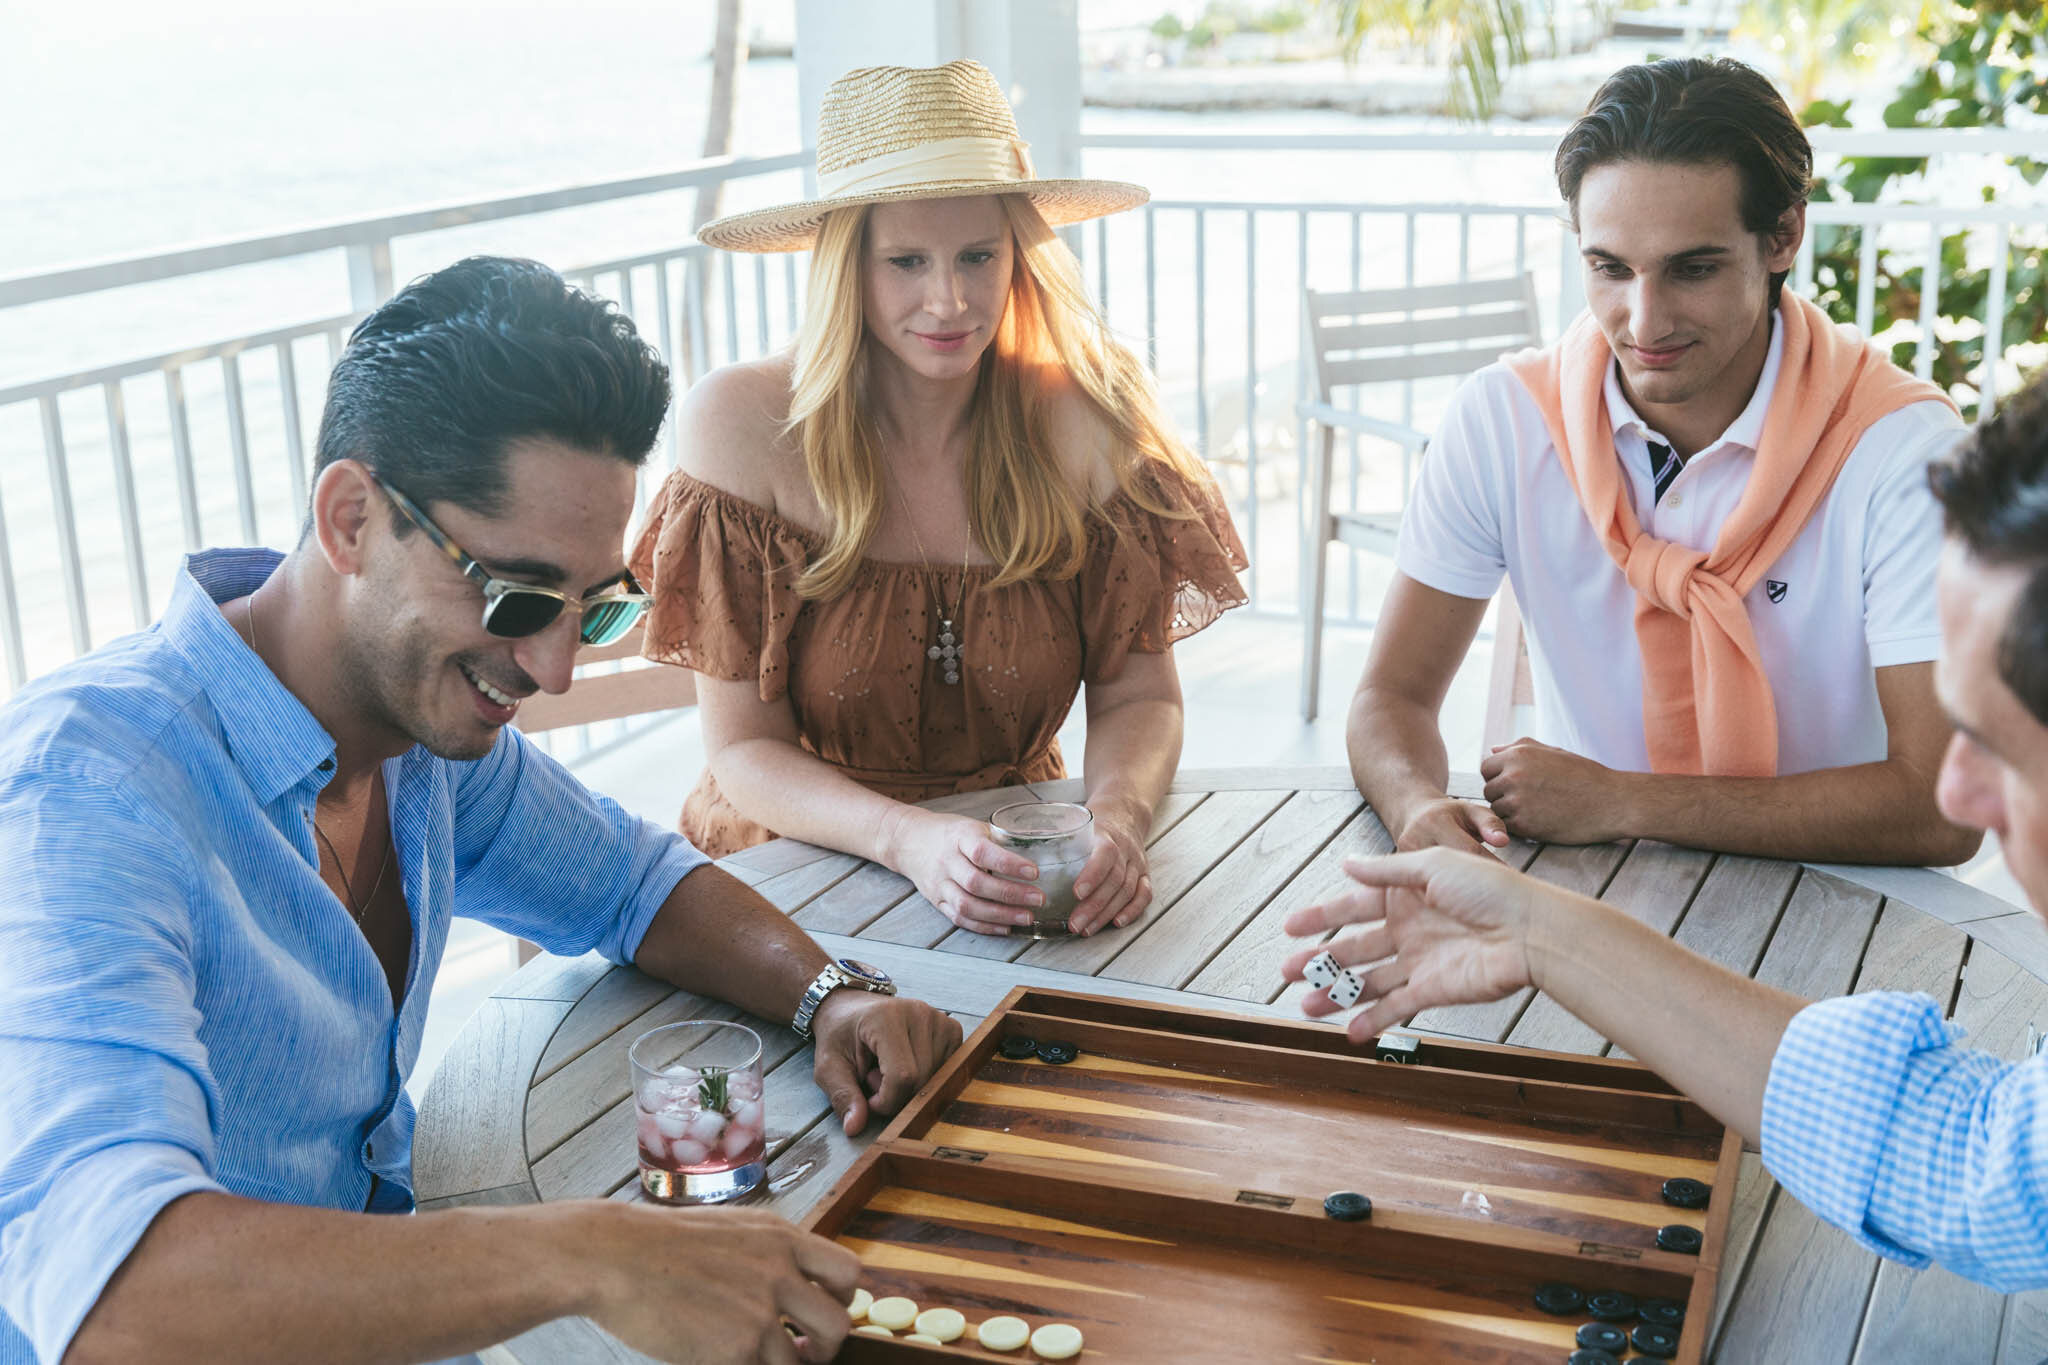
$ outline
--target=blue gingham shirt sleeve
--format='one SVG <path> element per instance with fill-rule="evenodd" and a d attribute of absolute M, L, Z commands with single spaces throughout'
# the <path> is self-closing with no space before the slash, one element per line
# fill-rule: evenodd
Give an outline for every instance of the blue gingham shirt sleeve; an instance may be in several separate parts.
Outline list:
<path fill-rule="evenodd" d="M 64 774 L 61 780 L 14 780 L 0 786 L 0 1070 L 7 1092 L 0 1106 L 0 1304 L 46 1361 L 58 1361 L 103 1288 L 163 1207 L 184 1194 L 221 1188 L 213 1177 L 215 1088 L 201 1041 L 189 941 L 189 850 L 110 783 Z M 95 850 L 89 865 L 76 856 L 83 846 Z"/>
<path fill-rule="evenodd" d="M 596 950 L 613 962 L 630 964 L 647 929 L 676 884 L 709 859 L 677 833 L 660 829 L 594 792 L 516 731 L 507 729 L 485 759 L 452 766 L 460 771 L 454 822 L 457 910 L 565 956 Z"/>
<path fill-rule="evenodd" d="M 1935 1002 L 1923 995 L 1871 993 L 1822 1001 L 1803 1010 L 1792 1020 L 1775 1055 L 1764 1099 L 1761 1140 L 1764 1164 L 1794 1197 L 1874 1251 L 1918 1268 L 1934 1263 L 2005 1293 L 2048 1286 L 2048 1057 L 2013 1063 L 1957 1045 L 1962 1031 L 1944 1020 Z"/>

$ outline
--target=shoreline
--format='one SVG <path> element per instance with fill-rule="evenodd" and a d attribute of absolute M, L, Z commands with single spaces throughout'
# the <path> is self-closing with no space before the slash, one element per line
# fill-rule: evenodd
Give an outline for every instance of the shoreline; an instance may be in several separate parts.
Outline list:
<path fill-rule="evenodd" d="M 1348 67 L 1338 59 L 1291 62 L 1139 69 L 1083 68 L 1082 93 L 1084 106 L 1181 113 L 1280 110 L 1327 110 L 1362 117 L 1452 117 L 1450 75 L 1446 67 L 1363 62 Z M 1507 72 L 1494 120 L 1557 122 L 1578 116 L 1592 91 L 1625 58 L 1611 52 L 1594 52 L 1535 62 Z"/>

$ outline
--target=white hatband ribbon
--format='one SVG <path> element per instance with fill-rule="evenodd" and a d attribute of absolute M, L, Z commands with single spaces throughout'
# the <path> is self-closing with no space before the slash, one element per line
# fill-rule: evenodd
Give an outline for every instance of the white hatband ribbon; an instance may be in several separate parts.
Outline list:
<path fill-rule="evenodd" d="M 1026 143 L 1020 140 L 982 137 L 958 137 L 934 141 L 859 162 L 834 172 L 818 174 L 819 195 L 829 199 L 867 195 L 921 185 L 954 182 L 1014 183 L 1034 178 Z"/>

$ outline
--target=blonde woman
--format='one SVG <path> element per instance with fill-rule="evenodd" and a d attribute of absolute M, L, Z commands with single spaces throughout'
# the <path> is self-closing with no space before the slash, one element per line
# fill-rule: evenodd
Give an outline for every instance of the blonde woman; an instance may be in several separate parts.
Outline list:
<path fill-rule="evenodd" d="M 918 808 L 928 798 L 1066 776 L 1055 735 L 1079 691 L 1088 707 L 1084 784 L 1097 844 L 1075 883 L 1074 933 L 1134 922 L 1151 901 L 1144 839 L 1179 758 L 1183 710 L 1170 645 L 1244 600 L 1236 576 L 1244 554 L 1211 478 L 1169 430 L 1142 367 L 1108 335 L 1083 289 L 1077 262 L 1050 228 L 1143 203 L 1144 190 L 1115 182 L 1033 179 L 1008 104 L 984 67 L 961 61 L 933 69 L 875 68 L 850 73 L 829 90 L 821 113 L 817 201 L 720 219 L 700 237 L 728 250 L 813 251 L 805 319 L 789 352 L 714 372 L 688 394 L 679 417 L 683 467 L 667 481 L 632 559 L 654 598 L 645 635 L 648 657 L 694 668 L 710 765 L 683 809 L 682 828 L 703 849 L 721 855 L 780 834 L 855 853 L 897 870 L 959 927 L 999 935 L 1031 921 L 1031 863 L 993 843 L 986 822 Z"/>

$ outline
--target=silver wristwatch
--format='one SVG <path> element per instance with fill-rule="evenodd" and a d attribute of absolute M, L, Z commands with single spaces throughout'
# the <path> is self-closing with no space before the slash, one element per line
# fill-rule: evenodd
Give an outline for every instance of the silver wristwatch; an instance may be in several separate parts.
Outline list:
<path fill-rule="evenodd" d="M 808 984 L 791 1021 L 791 1027 L 800 1037 L 808 1039 L 811 1035 L 810 1025 L 817 1010 L 832 991 L 841 987 L 849 987 L 884 995 L 894 995 L 898 991 L 891 978 L 878 968 L 852 959 L 841 959 L 828 965 Z"/>

